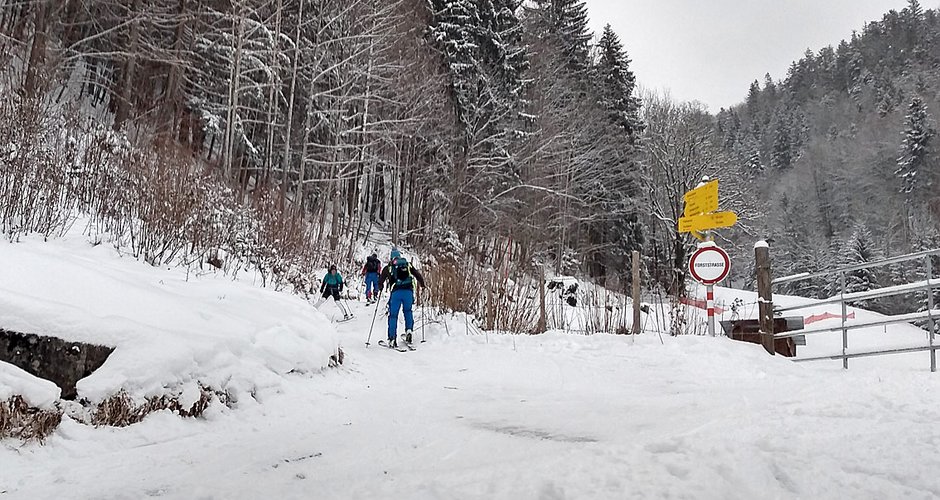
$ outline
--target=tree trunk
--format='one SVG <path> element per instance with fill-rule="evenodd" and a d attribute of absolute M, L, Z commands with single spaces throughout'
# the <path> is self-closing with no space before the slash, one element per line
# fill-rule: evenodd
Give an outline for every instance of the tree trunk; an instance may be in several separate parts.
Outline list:
<path fill-rule="evenodd" d="M 40 0 L 37 4 L 36 8 L 34 37 L 30 52 L 24 87 L 24 91 L 27 98 L 31 98 L 36 97 L 39 85 L 40 74 L 44 66 L 47 40 L 47 21 L 49 8 L 47 4 L 47 0 Z"/>
<path fill-rule="evenodd" d="M 235 122 L 238 117 L 238 90 L 241 68 L 241 55 L 243 46 L 244 22 L 243 8 L 240 1 L 236 1 L 233 7 L 233 32 L 234 54 L 232 60 L 228 92 L 228 107 L 222 156 L 223 168 L 226 178 L 232 179 L 233 173 L 233 159 L 235 148 L 235 137 L 236 129 Z"/>
<path fill-rule="evenodd" d="M 173 51 L 176 60 L 172 63 L 167 79 L 165 103 L 168 110 L 165 125 L 165 133 L 171 138 L 179 138 L 178 132 L 180 123 L 182 118 L 181 85 L 183 71 L 182 62 L 182 53 L 183 39 L 186 32 L 186 25 L 185 14 L 187 10 L 187 0 L 179 0 L 178 13 L 182 19 L 174 34 Z"/>
<path fill-rule="evenodd" d="M 113 126 L 113 130 L 117 131 L 121 130 L 124 124 L 130 116 L 131 98 L 134 92 L 134 88 L 137 65 L 137 59 L 138 41 L 140 28 L 139 23 L 139 8 L 140 0 L 134 0 L 129 9 L 130 20 L 127 47 L 127 57 L 123 71 L 121 87 L 117 93 L 120 96 L 117 103 Z"/>

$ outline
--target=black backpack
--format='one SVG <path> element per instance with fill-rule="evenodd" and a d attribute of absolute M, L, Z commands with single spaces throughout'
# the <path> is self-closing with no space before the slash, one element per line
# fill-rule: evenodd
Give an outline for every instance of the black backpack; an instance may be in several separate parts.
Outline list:
<path fill-rule="evenodd" d="M 365 267 L 367 273 L 377 273 L 380 268 L 380 262 L 377 258 L 371 256 L 367 258 Z"/>
<path fill-rule="evenodd" d="M 410 265 L 405 258 L 399 257 L 393 264 L 392 273 L 392 277 L 395 281 L 395 288 L 407 287 L 412 285 L 412 274 L 410 269 Z"/>

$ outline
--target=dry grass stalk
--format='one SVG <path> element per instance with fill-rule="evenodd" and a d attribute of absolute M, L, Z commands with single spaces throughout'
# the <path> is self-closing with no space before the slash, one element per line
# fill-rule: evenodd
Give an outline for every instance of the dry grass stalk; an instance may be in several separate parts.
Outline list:
<path fill-rule="evenodd" d="M 61 421 L 62 412 L 58 410 L 45 410 L 29 406 L 21 396 L 16 395 L 5 401 L 0 401 L 0 439 L 10 438 L 22 440 L 26 442 L 35 440 L 41 443 L 55 430 Z"/>
<path fill-rule="evenodd" d="M 178 396 L 153 396 L 146 398 L 142 404 L 136 404 L 130 396 L 123 390 L 115 394 L 98 404 L 91 416 L 91 423 L 96 426 L 109 426 L 124 427 L 140 422 L 148 415 L 156 411 L 169 410 L 183 417 L 200 417 L 208 407 L 215 397 L 224 403 L 227 399 L 224 393 L 200 386 L 200 396 L 190 407 L 184 407 L 180 402 Z"/>

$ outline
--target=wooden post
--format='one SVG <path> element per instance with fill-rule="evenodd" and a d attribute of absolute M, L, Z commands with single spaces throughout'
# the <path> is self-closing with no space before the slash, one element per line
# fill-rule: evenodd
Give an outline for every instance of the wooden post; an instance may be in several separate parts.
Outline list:
<path fill-rule="evenodd" d="M 546 304 L 545 297 L 545 271 L 543 267 L 539 267 L 539 286 L 540 314 L 536 333 L 545 333 L 547 329 Z"/>
<path fill-rule="evenodd" d="M 640 252 L 635 250 L 632 253 L 633 266 L 632 267 L 632 286 L 633 308 L 633 325 L 632 332 L 634 335 L 639 334 L 641 329 L 640 308 L 640 295 L 641 291 L 640 280 Z"/>
<path fill-rule="evenodd" d="M 767 352 L 774 356 L 775 352 L 774 346 L 772 288 L 771 281 L 771 263 L 769 253 L 769 246 L 766 241 L 760 240 L 755 245 L 755 256 L 759 309 L 759 315 L 761 342 Z"/>
<path fill-rule="evenodd" d="M 929 337 L 929 343 L 932 348 L 935 342 L 935 321 L 932 312 L 934 308 L 934 292 L 933 288 L 928 288 L 927 301 Z M 928 285 L 933 278 L 932 257 L 928 255 L 925 257 L 926 269 L 926 274 Z M 931 372 L 936 372 L 937 370 L 936 350 L 930 350 L 930 368 Z"/>

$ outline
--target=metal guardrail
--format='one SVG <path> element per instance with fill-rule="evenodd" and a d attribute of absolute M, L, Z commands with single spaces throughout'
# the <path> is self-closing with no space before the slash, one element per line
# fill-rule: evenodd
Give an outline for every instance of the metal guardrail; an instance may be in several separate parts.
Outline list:
<path fill-rule="evenodd" d="M 935 345 L 935 318 L 940 319 L 940 310 L 934 308 L 933 289 L 940 288 L 940 279 L 933 279 L 932 257 L 940 256 L 940 249 L 936 249 L 889 258 L 870 263 L 849 266 L 833 270 L 787 276 L 772 280 L 771 284 L 781 284 L 835 275 L 840 275 L 841 293 L 829 298 L 805 304 L 776 309 L 774 313 L 795 310 L 837 303 L 841 304 L 841 323 L 840 327 L 804 329 L 775 334 L 773 338 L 784 338 L 821 333 L 841 331 L 843 339 L 842 354 L 795 359 L 795 361 L 832 360 L 842 359 L 844 369 L 848 369 L 848 360 L 852 358 L 901 353 L 929 351 L 931 373 L 937 370 L 936 352 L 940 347 Z M 905 348 L 885 349 L 851 354 L 848 349 L 848 331 L 861 328 L 913 322 L 924 319 L 928 320 L 929 338 L 929 345 Z M 846 274 L 854 271 L 897 264 L 918 259 L 924 259 L 926 280 L 859 292 L 846 293 Z M 872 321 L 847 323 L 847 302 L 873 299 L 918 292 L 927 291 L 927 306 L 926 311 L 885 317 Z"/>
<path fill-rule="evenodd" d="M 905 323 L 925 319 L 929 319 L 931 316 L 940 318 L 940 310 L 933 310 L 886 317 L 878 320 L 867 322 L 857 322 L 847 323 L 842 326 L 825 328 L 812 328 L 783 332 L 779 334 L 775 334 L 774 338 L 783 338 L 822 333 L 829 333 L 843 330 L 844 329 L 849 330 L 893 324 Z"/>
<path fill-rule="evenodd" d="M 829 298 L 816 301 L 809 305 L 803 305 L 775 308 L 775 312 L 785 312 L 815 306 L 837 303 L 855 301 L 868 300 L 921 291 L 940 287 L 940 279 L 931 279 L 897 286 L 879 288 L 861 292 L 857 292 L 837 295 Z"/>
<path fill-rule="evenodd" d="M 826 360 L 831 360 L 848 359 L 884 355 L 909 353 L 929 351 L 934 352 L 940 348 L 940 346 L 918 346 L 914 347 L 889 349 L 874 351 L 870 351 L 855 353 L 849 353 L 841 355 L 835 355 L 801 358 L 794 358 L 793 361 L 796 362 Z"/>
<path fill-rule="evenodd" d="M 861 264 L 839 268 L 834 270 L 825 271 L 821 271 L 813 273 L 801 273 L 789 276 L 777 278 L 772 280 L 772 284 L 778 284 L 839 274 L 864 269 L 875 267 L 880 267 L 918 259 L 931 256 L 940 255 L 940 249 L 924 251 L 884 259 L 870 263 Z"/>

